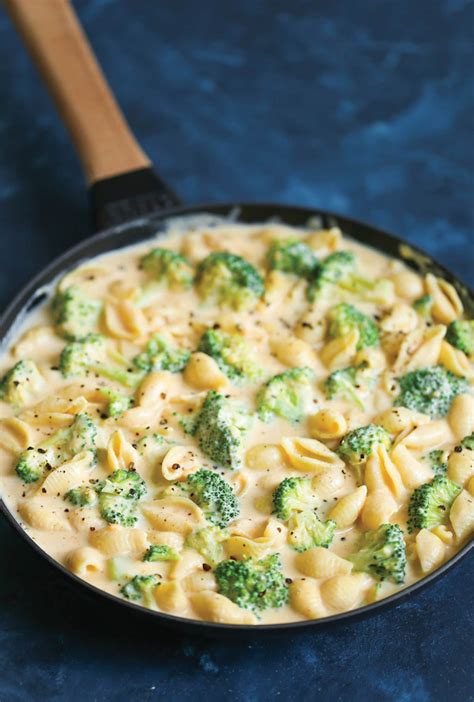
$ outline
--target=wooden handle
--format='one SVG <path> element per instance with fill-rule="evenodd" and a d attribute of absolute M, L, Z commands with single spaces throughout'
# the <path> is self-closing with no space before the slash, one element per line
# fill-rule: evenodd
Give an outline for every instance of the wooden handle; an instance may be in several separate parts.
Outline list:
<path fill-rule="evenodd" d="M 72 138 L 82 163 L 89 184 L 129 171 L 150 167 L 150 161 L 135 139 L 109 87 L 71 5 L 68 0 L 3 0 L 11 16 L 50 90 Z"/>

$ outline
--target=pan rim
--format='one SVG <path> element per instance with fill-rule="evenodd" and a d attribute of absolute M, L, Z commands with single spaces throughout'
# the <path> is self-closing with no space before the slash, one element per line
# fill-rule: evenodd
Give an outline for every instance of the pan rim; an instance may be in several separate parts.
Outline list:
<path fill-rule="evenodd" d="M 395 247 L 407 246 L 416 254 L 430 262 L 449 279 L 461 286 L 470 298 L 474 298 L 474 294 L 461 279 L 419 247 L 378 227 L 357 219 L 319 208 L 281 203 L 244 201 L 244 202 L 200 203 L 175 207 L 101 231 L 77 243 L 55 258 L 35 275 L 14 297 L 0 317 L 0 350 L 19 319 L 27 313 L 28 305 L 35 296 L 55 279 L 61 271 L 67 270 L 67 265 L 77 262 L 75 258 L 95 244 L 106 241 L 132 228 L 162 222 L 173 217 L 197 214 L 229 214 L 251 208 L 272 211 L 278 216 L 285 211 L 296 213 L 306 219 L 318 216 L 335 222 L 348 223 L 356 228 L 370 231 Z M 151 621 L 186 627 L 190 629 L 220 632 L 251 633 L 284 632 L 290 630 L 304 630 L 310 627 L 324 627 L 344 621 L 351 621 L 371 614 L 393 605 L 429 584 L 445 573 L 468 553 L 474 545 L 474 538 L 469 541 L 443 565 L 407 587 L 381 600 L 353 610 L 318 619 L 279 623 L 250 625 L 217 623 L 188 618 L 148 609 L 101 589 L 77 576 L 43 549 L 23 528 L 0 496 L 1 511 L 8 523 L 40 557 L 73 583 L 99 598 L 103 597 L 114 605 L 122 606 L 141 615 L 151 617 Z M 151 236 L 137 237 L 135 244 Z M 399 253 L 398 259 L 408 263 Z M 357 238 L 353 233 L 348 235 Z"/>

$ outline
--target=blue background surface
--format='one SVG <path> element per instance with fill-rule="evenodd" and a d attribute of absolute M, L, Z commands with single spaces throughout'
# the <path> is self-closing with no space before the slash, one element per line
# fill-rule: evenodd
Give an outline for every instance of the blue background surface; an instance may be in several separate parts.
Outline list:
<path fill-rule="evenodd" d="M 143 0 L 79 0 L 75 2 L 98 56 L 138 138 L 161 172 L 187 202 L 241 199 L 280 201 L 317 206 L 353 215 L 395 232 L 422 246 L 468 282 L 473 262 L 472 213 L 472 76 L 473 4 L 467 0 L 353 0 L 349 2 L 181 0 L 154 2 Z M 0 526 L 0 700 L 95 700 L 228 699 L 239 701 L 290 699 L 417 701 L 473 699 L 472 652 L 472 590 L 474 559 L 468 558 L 435 584 L 394 609 L 361 623 L 276 641 L 212 642 L 106 619 L 98 606 L 78 600 L 3 522 Z M 88 231 L 88 212 L 81 172 L 62 125 L 6 18 L 0 15 L 0 261 L 0 303 L 2 307 L 37 270 Z"/>

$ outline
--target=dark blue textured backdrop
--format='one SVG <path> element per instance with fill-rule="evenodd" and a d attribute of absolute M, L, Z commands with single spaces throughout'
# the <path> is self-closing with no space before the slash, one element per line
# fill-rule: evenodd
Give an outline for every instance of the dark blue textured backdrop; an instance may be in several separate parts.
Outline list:
<path fill-rule="evenodd" d="M 162 173 L 186 201 L 246 199 L 276 200 L 324 207 L 373 222 L 420 244 L 468 282 L 473 263 L 472 212 L 472 75 L 473 5 L 467 0 L 360 0 L 327 2 L 296 0 L 199 0 L 79 0 L 75 3 L 108 77 L 138 137 Z M 358 624 L 275 642 L 217 643 L 109 623 L 94 606 L 78 601 L 2 522 L 0 526 L 0 701 L 35 700 L 160 700 L 165 698 L 203 700 L 227 698 L 242 701 L 285 699 L 364 700 L 418 702 L 473 699 L 471 597 L 474 559 L 467 559 L 444 578 L 397 608 Z M 0 261 L 0 306 L 37 270 L 88 230 L 88 216 L 81 174 L 67 136 L 7 20 L 0 16 Z"/>

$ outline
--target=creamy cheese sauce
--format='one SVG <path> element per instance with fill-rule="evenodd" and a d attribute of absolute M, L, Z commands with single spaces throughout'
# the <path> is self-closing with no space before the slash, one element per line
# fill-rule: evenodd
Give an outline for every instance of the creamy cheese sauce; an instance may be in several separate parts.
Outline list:
<path fill-rule="evenodd" d="M 399 262 L 341 235 L 338 230 L 296 229 L 277 224 L 245 225 L 229 222 L 205 227 L 180 221 L 163 237 L 87 261 L 58 282 L 60 292 L 77 285 L 83 294 L 103 304 L 96 331 L 105 336 L 109 347 L 133 368 L 133 360 L 158 333 L 173 347 L 195 352 L 206 329 L 243 335 L 262 374 L 249 382 L 232 382 L 213 364 L 214 379 L 197 378 L 190 372 L 153 371 L 136 390 L 90 372 L 65 378 L 59 369 L 60 355 L 67 342 L 54 324 L 50 301 L 29 315 L 0 360 L 1 376 L 22 358 L 36 362 L 42 381 L 21 407 L 0 400 L 0 491 L 7 505 L 28 534 L 41 548 L 92 584 L 121 598 L 120 589 L 135 575 L 155 575 L 159 584 L 149 598 L 137 599 L 142 605 L 186 617 L 217 621 L 261 623 L 288 622 L 329 615 L 383 598 L 423 577 L 430 569 L 423 541 L 407 531 L 407 504 L 415 483 L 407 479 L 408 462 L 415 461 L 427 482 L 434 474 L 425 455 L 434 448 L 446 451 L 446 461 L 474 422 L 470 400 L 464 400 L 468 415 L 461 427 L 454 411 L 437 421 L 406 412 L 398 427 L 389 412 L 399 391 L 397 378 L 408 371 L 443 361 L 452 371 L 456 359 L 473 373 L 468 358 L 449 358 L 443 338 L 449 319 L 449 304 L 454 305 L 453 318 L 462 314 L 451 294 L 436 282 L 433 316 L 429 322 L 413 311 L 413 302 L 428 291 L 431 285 Z M 240 516 L 228 525 L 229 544 L 224 543 L 225 557 L 244 558 L 240 536 L 259 558 L 278 552 L 289 591 L 289 603 L 254 614 L 213 596 L 198 598 L 197 592 L 216 592 L 215 578 L 206 558 L 184 543 L 191 531 L 207 526 L 201 510 L 187 511 L 188 503 L 165 502 L 171 485 L 177 484 L 198 468 L 214 470 L 232 485 L 240 505 Z M 364 484 L 364 465 L 357 471 L 336 454 L 344 433 L 372 422 L 387 427 L 393 444 L 387 452 L 372 456 L 372 473 L 380 476 L 367 481 L 368 495 L 374 492 L 373 482 L 380 478 L 380 497 L 392 500 L 392 509 L 370 517 L 362 495 L 352 517 L 340 518 L 328 551 L 340 557 L 331 576 L 326 561 L 316 566 L 288 544 L 288 523 L 273 514 L 272 494 L 284 478 L 295 476 L 312 480 L 319 519 L 326 521 L 340 501 Z M 158 245 L 183 254 L 194 267 L 212 251 L 230 251 L 253 264 L 265 280 L 265 296 L 249 309 L 238 310 L 204 301 L 195 287 L 161 285 L 143 294 L 152 277 L 140 264 L 141 258 Z M 307 281 L 293 274 L 268 271 L 268 251 L 273 241 L 295 238 L 309 245 L 320 261 L 337 250 L 354 252 L 358 275 L 370 280 L 388 281 L 381 298 L 331 285 L 330 293 L 311 304 L 306 297 Z M 78 465 L 56 493 L 43 486 L 55 470 L 47 470 L 36 482 L 24 483 L 15 472 L 20 453 L 69 426 L 78 412 L 87 413 L 97 426 L 97 465 Z M 241 466 L 232 471 L 216 465 L 199 447 L 196 438 L 184 431 L 181 416 L 195 416 L 208 392 L 214 389 L 243 406 L 254 419 L 240 446 Z M 97 505 L 77 507 L 64 497 L 66 491 L 83 483 L 94 488 L 116 469 L 132 467 L 146 481 L 147 493 L 136 505 L 136 523 L 129 527 L 108 524 Z M 398 523 L 404 531 L 408 559 L 404 583 L 380 582 L 373 574 L 357 575 L 346 557 L 358 549 L 361 535 L 376 523 Z M 261 386 L 272 376 L 302 366 L 311 368 L 310 396 L 299 423 L 278 417 L 263 422 L 256 413 L 256 397 Z M 359 352 L 347 337 L 332 351 L 326 322 L 329 309 L 345 301 L 378 322 L 381 344 Z M 331 372 L 364 361 L 377 378 L 361 402 L 328 398 L 322 384 Z M 448 520 L 432 532 L 433 568 L 450 558 L 463 544 L 467 532 Z M 116 417 L 107 417 L 101 387 L 109 387 L 134 398 L 135 406 Z M 169 545 L 181 556 L 177 561 L 145 562 L 142 557 L 151 544 Z M 422 426 L 434 429 L 411 442 L 405 437 Z M 124 533 L 123 546 L 101 537 Z M 167 514 L 156 519 L 152 504 L 158 501 Z M 168 451 L 179 457 L 166 473 Z M 336 477 L 331 485 L 320 479 L 327 471 Z M 311 439 L 304 450 L 291 438 Z M 330 410 L 330 429 L 325 423 L 321 410 Z M 163 439 L 149 439 L 145 448 L 143 437 L 158 435 Z M 448 298 L 447 313 L 440 298 L 443 294 Z M 254 447 L 268 445 L 266 454 Z M 405 453 L 395 450 L 402 443 Z M 319 604 L 311 605 L 313 594 Z"/>

